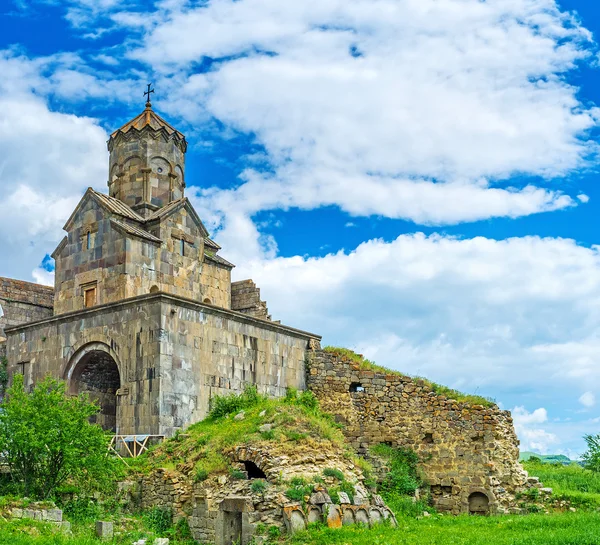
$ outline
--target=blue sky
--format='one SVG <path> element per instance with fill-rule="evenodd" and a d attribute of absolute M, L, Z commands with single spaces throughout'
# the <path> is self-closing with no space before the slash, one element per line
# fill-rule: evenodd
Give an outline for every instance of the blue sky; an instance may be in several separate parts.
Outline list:
<path fill-rule="evenodd" d="M 325 343 L 349 346 L 390 367 L 494 398 L 513 414 L 524 449 L 580 454 L 583 434 L 600 432 L 600 335 L 600 285 L 598 157 L 600 132 L 600 76 L 599 63 L 600 5 L 584 0 L 308 0 L 299 4 L 272 0 L 63 0 L 6 0 L 0 8 L 0 275 L 52 283 L 52 263 L 47 257 L 62 237 L 61 227 L 87 186 L 106 190 L 108 134 L 143 109 L 145 84 L 155 83 L 154 107 L 188 136 L 187 194 L 223 248 L 222 255 L 237 264 L 235 279 L 251 277 L 258 283 L 275 319 L 323 334 Z"/>

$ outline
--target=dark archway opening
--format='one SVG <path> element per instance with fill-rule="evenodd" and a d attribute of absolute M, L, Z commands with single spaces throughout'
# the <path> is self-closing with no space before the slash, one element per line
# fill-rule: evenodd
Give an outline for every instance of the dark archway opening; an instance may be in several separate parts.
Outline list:
<path fill-rule="evenodd" d="M 354 382 L 350 384 L 349 391 L 352 393 L 360 392 L 364 392 L 365 390 L 361 383 L 355 382 Z"/>
<path fill-rule="evenodd" d="M 249 479 L 266 479 L 266 475 L 254 462 L 250 461 L 243 461 L 244 467 Z"/>
<path fill-rule="evenodd" d="M 150 289 L 150 292 L 148 293 L 153 294 L 158 293 L 160 291 L 158 286 L 157 285 L 153 285 Z"/>
<path fill-rule="evenodd" d="M 92 422 L 99 424 L 103 429 L 116 432 L 117 426 L 117 391 L 120 386 L 120 375 L 116 362 L 107 352 L 96 350 L 85 354 L 77 364 L 72 374 L 69 389 L 71 394 L 87 393 L 92 401 L 96 402 L 100 407 L 100 412 L 92 418 Z"/>
<path fill-rule="evenodd" d="M 485 515 L 489 514 L 489 499 L 485 493 L 479 492 L 475 492 L 470 495 L 468 499 L 469 507 L 469 513 L 476 515 Z"/>

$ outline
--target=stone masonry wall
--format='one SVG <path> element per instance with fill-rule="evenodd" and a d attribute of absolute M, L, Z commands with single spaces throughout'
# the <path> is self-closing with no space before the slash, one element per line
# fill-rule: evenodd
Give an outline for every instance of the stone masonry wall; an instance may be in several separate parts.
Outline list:
<path fill-rule="evenodd" d="M 52 315 L 54 293 L 53 288 L 31 283 L 0 277 L 0 357 L 4 356 L 6 335 L 4 328 L 43 319 Z"/>
<path fill-rule="evenodd" d="M 246 385 L 255 384 L 261 393 L 282 397 L 289 387 L 305 389 L 305 357 L 310 340 L 316 338 L 310 334 L 234 312 L 161 293 L 157 293 L 53 317 L 35 324 L 19 326 L 6 332 L 10 375 L 24 372 L 26 385 L 33 385 L 48 374 L 68 381 L 71 392 L 81 367 L 88 357 L 113 359 L 119 371 L 120 386 L 117 393 L 116 412 L 117 432 L 124 434 L 156 434 L 170 436 L 176 431 L 206 416 L 211 396 L 242 392 Z"/>
<path fill-rule="evenodd" d="M 435 393 L 424 381 L 401 375 L 361 369 L 358 364 L 324 351 L 316 351 L 311 354 L 307 382 L 307 386 L 318 398 L 324 411 L 335 415 L 338 421 L 344 424 L 343 430 L 347 438 L 357 451 L 365 452 L 369 446 L 385 443 L 399 447 L 408 447 L 417 452 L 422 462 L 421 466 L 431 490 L 434 503 L 439 510 L 456 514 L 469 511 L 469 499 L 472 494 L 483 494 L 488 498 L 490 512 L 505 512 L 515 508 L 515 494 L 527 488 L 527 474 L 518 462 L 518 442 L 509 411 L 501 411 L 497 406 L 487 407 L 455 401 Z"/>
<path fill-rule="evenodd" d="M 266 301 L 261 301 L 260 294 L 260 290 L 252 280 L 250 279 L 231 283 L 231 307 L 232 309 L 252 316 L 256 318 L 267 320 L 271 320 L 268 310 Z"/>

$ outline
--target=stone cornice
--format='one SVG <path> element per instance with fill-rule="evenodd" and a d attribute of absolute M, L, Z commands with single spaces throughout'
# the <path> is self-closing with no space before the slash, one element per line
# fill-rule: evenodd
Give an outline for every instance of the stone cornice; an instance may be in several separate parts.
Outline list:
<path fill-rule="evenodd" d="M 83 318 L 110 311 L 115 311 L 144 303 L 158 303 L 188 308 L 233 319 L 240 322 L 280 333 L 288 334 L 307 339 L 314 339 L 321 340 L 322 336 L 265 320 L 258 319 L 236 311 L 225 309 L 190 299 L 161 292 L 147 294 L 76 311 L 72 311 L 45 319 L 5 328 L 5 334 L 9 335 L 44 325 L 51 325 L 71 321 L 78 318 Z"/>

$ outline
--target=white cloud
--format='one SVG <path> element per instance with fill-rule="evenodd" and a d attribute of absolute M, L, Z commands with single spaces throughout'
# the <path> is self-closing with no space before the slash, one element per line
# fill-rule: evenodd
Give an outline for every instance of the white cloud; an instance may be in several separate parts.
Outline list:
<path fill-rule="evenodd" d="M 586 135 L 598 122 L 598 110 L 579 103 L 576 88 L 566 83 L 564 75 L 592 53 L 589 33 L 550 0 L 412 0 L 400 3 L 389 0 L 311 0 L 301 3 L 282 3 L 277 0 L 214 0 L 193 8 L 170 3 L 168 10 L 155 13 L 143 47 L 132 53 L 166 76 L 158 83 L 174 99 L 165 108 L 202 126 L 214 115 L 229 128 L 251 135 L 266 148 L 270 174 L 251 167 L 244 173 L 242 186 L 224 199 L 243 203 L 246 214 L 265 209 L 337 204 L 353 215 L 379 214 L 432 225 L 503 216 L 514 217 L 567 207 L 583 202 L 550 189 L 506 181 L 516 175 L 562 176 L 583 165 L 598 148 Z M 209 72 L 199 74 L 190 68 L 204 56 L 221 59 Z"/>
<path fill-rule="evenodd" d="M 33 92 L 34 87 L 46 85 L 41 76 L 39 63 L 22 57 L 15 57 L 3 52 L 0 56 L 0 72 L 9 75 L 0 82 L 0 194 L 0 252 L 2 256 L 0 274 L 28 279 L 47 252 L 51 252 L 63 235 L 62 228 L 85 188 L 91 185 L 102 187 L 107 175 L 106 133 L 93 119 L 50 111 L 45 101 Z"/>
<path fill-rule="evenodd" d="M 547 413 L 545 408 L 539 408 L 530 413 L 523 407 L 517 406 L 512 411 L 515 429 L 521 442 L 520 451 L 533 451 L 541 454 L 545 454 L 549 453 L 549 448 L 556 445 L 559 441 L 556 435 L 548 432 L 538 426 L 547 421 Z"/>
<path fill-rule="evenodd" d="M 589 408 L 593 407 L 596 403 L 595 395 L 591 392 L 587 391 L 579 397 L 579 401 L 584 407 Z"/>

